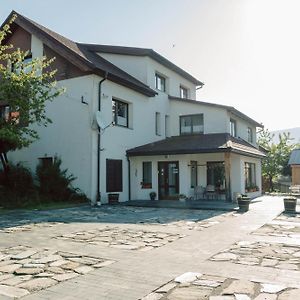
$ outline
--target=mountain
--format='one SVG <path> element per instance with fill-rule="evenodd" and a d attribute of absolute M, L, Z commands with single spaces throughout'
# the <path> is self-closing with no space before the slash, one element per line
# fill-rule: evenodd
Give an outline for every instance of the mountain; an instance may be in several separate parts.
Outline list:
<path fill-rule="evenodd" d="M 300 143 L 300 127 L 298 127 L 294 128 L 286 129 L 274 131 L 270 132 L 276 135 L 274 137 L 274 142 L 277 143 L 279 142 L 279 134 L 282 134 L 284 132 L 290 132 L 290 136 L 294 139 L 293 142 L 294 143 Z"/>

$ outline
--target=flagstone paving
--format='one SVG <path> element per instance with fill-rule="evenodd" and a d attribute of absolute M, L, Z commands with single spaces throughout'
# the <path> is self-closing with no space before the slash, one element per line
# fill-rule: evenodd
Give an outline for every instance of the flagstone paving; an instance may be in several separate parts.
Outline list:
<path fill-rule="evenodd" d="M 98 257 L 83 256 L 78 254 L 60 251 L 55 251 L 48 249 L 39 249 L 20 245 L 7 248 L 0 248 L 0 300 L 3 295 L 13 298 L 20 298 L 29 294 L 55 285 L 59 283 L 90 272 L 98 268 L 101 268 L 113 263 L 114 261 L 105 260 Z"/>
<path fill-rule="evenodd" d="M 181 234 L 176 234 L 161 232 L 151 232 L 142 230 L 138 230 L 122 229 L 115 227 L 107 227 L 103 229 L 83 231 L 61 235 L 56 237 L 57 239 L 70 240 L 74 242 L 85 243 L 106 246 L 114 248 L 130 250 L 148 251 L 175 241 L 185 236 Z"/>

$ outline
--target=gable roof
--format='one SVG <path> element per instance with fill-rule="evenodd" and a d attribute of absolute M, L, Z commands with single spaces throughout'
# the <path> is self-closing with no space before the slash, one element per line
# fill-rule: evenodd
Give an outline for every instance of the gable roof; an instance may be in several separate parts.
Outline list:
<path fill-rule="evenodd" d="M 224 105 L 207 102 L 189 99 L 185 98 L 181 98 L 168 95 L 170 100 L 184 102 L 182 101 L 190 103 L 203 105 L 220 108 L 224 109 L 236 116 L 244 120 L 245 120 L 254 125 L 257 127 L 263 128 L 264 126 L 246 115 L 238 110 L 231 106 Z"/>
<path fill-rule="evenodd" d="M 127 47 L 123 46 L 104 45 L 94 44 L 81 44 L 85 47 L 91 51 L 95 52 L 126 55 L 135 56 L 147 56 L 182 76 L 184 78 L 190 81 L 198 86 L 202 86 L 205 84 L 200 81 L 167 59 L 152 49 L 148 48 Z"/>
<path fill-rule="evenodd" d="M 127 156 L 149 156 L 154 155 L 187 154 L 229 152 L 255 157 L 265 157 L 265 154 L 252 145 L 241 139 L 235 138 L 227 133 L 219 133 L 215 134 L 209 134 L 187 135 L 175 136 L 162 140 L 137 147 L 127 150 Z"/>
<path fill-rule="evenodd" d="M 148 86 L 143 83 L 119 68 L 103 58 L 93 53 L 82 44 L 78 43 L 66 38 L 55 32 L 45 27 L 14 11 L 12 11 L 2 25 L 1 28 L 11 19 L 13 15 L 18 16 L 11 27 L 12 30 L 17 25 L 23 28 L 30 33 L 38 37 L 43 43 L 76 66 L 80 69 L 88 74 L 92 74 L 93 73 L 103 77 L 107 76 L 107 79 L 132 89 L 149 97 L 154 97 L 157 93 Z"/>
<path fill-rule="evenodd" d="M 300 165 L 300 149 L 296 149 L 292 151 L 288 164 L 291 165 Z"/>

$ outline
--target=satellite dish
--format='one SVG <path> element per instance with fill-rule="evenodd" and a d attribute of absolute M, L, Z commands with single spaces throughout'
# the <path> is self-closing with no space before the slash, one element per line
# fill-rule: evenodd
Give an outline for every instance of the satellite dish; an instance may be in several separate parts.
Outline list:
<path fill-rule="evenodd" d="M 105 128 L 105 124 L 100 111 L 97 111 L 95 114 L 95 118 L 94 118 L 97 125 L 100 129 L 104 129 Z"/>

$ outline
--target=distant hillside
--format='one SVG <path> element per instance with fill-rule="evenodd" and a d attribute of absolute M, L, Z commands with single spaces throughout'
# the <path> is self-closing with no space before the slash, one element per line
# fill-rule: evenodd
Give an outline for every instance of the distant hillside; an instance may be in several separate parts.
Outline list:
<path fill-rule="evenodd" d="M 293 143 L 300 143 L 300 127 L 297 127 L 295 128 L 286 129 L 270 132 L 275 134 L 274 139 L 274 141 L 276 144 L 279 140 L 279 134 L 283 133 L 284 132 L 290 132 L 291 137 L 294 138 Z"/>

